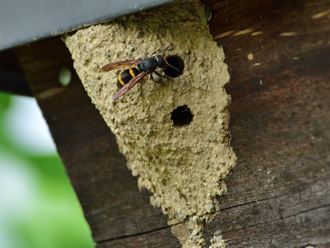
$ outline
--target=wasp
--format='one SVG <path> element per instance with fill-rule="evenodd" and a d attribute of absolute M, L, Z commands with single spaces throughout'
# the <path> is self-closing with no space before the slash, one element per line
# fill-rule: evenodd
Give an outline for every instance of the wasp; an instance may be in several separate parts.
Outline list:
<path fill-rule="evenodd" d="M 163 51 L 162 55 L 154 55 L 159 49 L 152 53 L 151 56 L 144 59 L 129 60 L 121 61 L 114 62 L 107 64 L 100 69 L 103 71 L 108 71 L 128 67 L 132 67 L 134 68 L 127 69 L 120 73 L 117 80 L 117 85 L 120 90 L 113 96 L 112 100 L 116 100 L 125 94 L 131 89 L 145 77 L 149 75 L 154 82 L 159 83 L 153 79 L 152 73 L 154 73 L 160 77 L 168 78 L 155 70 L 158 68 L 164 69 L 163 70 L 166 75 L 166 69 L 170 68 L 175 71 L 175 76 L 168 75 L 172 77 L 177 77 L 183 73 L 183 62 L 181 58 L 177 56 L 180 60 L 179 68 L 169 63 L 165 56 L 165 52 L 169 46 L 167 46 Z M 175 57 L 173 56 L 169 56 L 170 58 Z"/>

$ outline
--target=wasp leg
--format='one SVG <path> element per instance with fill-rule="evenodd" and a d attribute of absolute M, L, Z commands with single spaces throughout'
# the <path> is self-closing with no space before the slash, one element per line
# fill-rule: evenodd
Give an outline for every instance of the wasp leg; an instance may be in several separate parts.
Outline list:
<path fill-rule="evenodd" d="M 156 81 L 153 77 L 151 73 L 150 76 L 150 77 L 152 81 L 158 84 L 160 83 L 160 81 Z M 155 70 L 154 72 L 159 76 L 158 72 L 157 74 Z"/>
<path fill-rule="evenodd" d="M 155 71 L 154 72 L 157 76 L 165 78 L 169 80 L 173 80 L 174 79 L 166 75 L 161 75 L 159 72 Z"/>

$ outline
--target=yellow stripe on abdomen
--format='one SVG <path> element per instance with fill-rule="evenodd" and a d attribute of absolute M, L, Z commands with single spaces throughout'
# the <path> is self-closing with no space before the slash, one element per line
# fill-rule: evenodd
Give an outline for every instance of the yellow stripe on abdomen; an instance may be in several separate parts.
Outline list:
<path fill-rule="evenodd" d="M 135 74 L 132 68 L 128 70 L 130 71 L 129 72 L 132 77 L 132 78 L 138 76 L 136 75 Z"/>
<path fill-rule="evenodd" d="M 121 73 L 118 78 L 119 81 L 122 86 L 126 85 L 125 84 L 122 80 L 121 75 Z"/>

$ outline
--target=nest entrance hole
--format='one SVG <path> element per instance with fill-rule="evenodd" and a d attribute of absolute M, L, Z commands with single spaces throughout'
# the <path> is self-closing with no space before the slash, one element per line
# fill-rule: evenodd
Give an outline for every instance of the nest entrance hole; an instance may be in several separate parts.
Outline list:
<path fill-rule="evenodd" d="M 191 111 L 187 105 L 182 105 L 184 106 L 180 106 L 173 110 L 171 116 L 171 120 L 173 121 L 173 125 L 179 127 L 185 126 L 190 124 L 193 119 L 194 116 Z"/>

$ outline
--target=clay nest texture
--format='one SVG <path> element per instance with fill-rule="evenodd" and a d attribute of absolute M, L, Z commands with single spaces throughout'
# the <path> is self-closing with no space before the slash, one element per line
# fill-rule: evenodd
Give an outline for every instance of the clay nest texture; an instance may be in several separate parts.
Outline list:
<path fill-rule="evenodd" d="M 218 182 L 225 178 L 235 163 L 235 156 L 229 144 L 228 122 L 229 118 L 227 107 L 231 99 L 225 92 L 224 85 L 230 80 L 223 52 L 212 39 L 206 21 L 202 18 L 203 9 L 198 1 L 181 1 L 107 23 L 89 27 L 64 38 L 74 60 L 74 66 L 88 94 L 110 128 L 115 135 L 121 152 L 126 156 L 128 165 L 134 176 L 138 176 L 139 189 L 147 189 L 152 192 L 151 203 L 162 208 L 163 212 L 169 216 L 170 222 L 175 223 L 193 216 L 199 216 L 205 220 L 215 212 L 218 207 L 214 197 L 224 193 L 225 187 Z M 175 79 L 155 78 L 161 82 L 157 85 L 148 76 L 140 83 L 119 99 L 112 102 L 112 96 L 118 91 L 116 83 L 121 70 L 102 72 L 101 67 L 111 62 L 149 57 L 156 49 L 161 48 L 156 54 L 161 54 L 165 46 L 170 46 L 165 55 L 178 55 L 183 59 L 185 66 L 183 74 Z M 175 126 L 171 117 L 173 110 L 180 106 L 184 106 L 191 111 L 193 117 L 190 123 L 182 126 Z"/>

